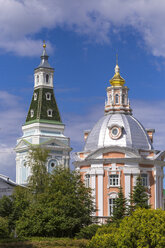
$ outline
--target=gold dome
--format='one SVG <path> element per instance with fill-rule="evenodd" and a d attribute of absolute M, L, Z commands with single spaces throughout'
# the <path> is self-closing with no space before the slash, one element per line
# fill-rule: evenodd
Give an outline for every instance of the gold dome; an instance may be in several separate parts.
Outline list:
<path fill-rule="evenodd" d="M 123 86 L 125 82 L 125 81 L 120 75 L 120 69 L 117 63 L 115 69 L 115 74 L 111 80 L 109 80 L 110 84 L 113 86 Z"/>

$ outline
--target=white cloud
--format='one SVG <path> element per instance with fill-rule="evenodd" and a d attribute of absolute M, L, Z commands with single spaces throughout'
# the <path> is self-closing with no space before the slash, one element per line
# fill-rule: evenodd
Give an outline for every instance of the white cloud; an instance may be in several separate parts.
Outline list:
<path fill-rule="evenodd" d="M 132 27 L 140 33 L 146 45 L 151 51 L 154 56 L 165 56 L 165 32 L 163 23 L 165 22 L 165 0 L 100 0 L 68 0 L 19 0 L 0 0 L 0 34 L 0 47 L 8 52 L 14 52 L 19 55 L 26 56 L 32 56 L 31 50 L 35 56 L 40 52 L 40 48 L 41 40 L 34 39 L 34 36 L 45 28 L 50 30 L 56 28 L 56 27 L 67 28 L 81 35 L 86 35 L 94 41 L 103 43 L 110 41 L 110 32 L 119 32 L 126 27 Z M 51 44 L 48 45 L 51 49 Z"/>
<path fill-rule="evenodd" d="M 0 174 L 4 174 L 10 177 L 14 180 L 15 178 L 15 153 L 13 149 L 15 147 L 17 138 L 22 135 L 21 134 L 21 127 L 25 118 L 26 114 L 21 103 L 21 99 L 20 98 L 5 91 L 0 91 L 0 144 Z"/>

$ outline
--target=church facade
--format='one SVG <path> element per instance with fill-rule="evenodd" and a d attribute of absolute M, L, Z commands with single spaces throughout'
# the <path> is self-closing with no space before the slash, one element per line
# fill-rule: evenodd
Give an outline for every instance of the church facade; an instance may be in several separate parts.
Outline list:
<path fill-rule="evenodd" d="M 22 127 L 23 135 L 17 140 L 17 144 L 15 149 L 16 153 L 16 183 L 23 185 L 27 183 L 27 180 L 31 172 L 30 168 L 27 164 L 29 150 L 33 147 L 40 146 L 50 150 L 46 166 L 49 173 L 54 169 L 56 165 L 62 165 L 65 167 L 69 167 L 70 157 L 70 139 L 64 135 L 64 130 L 65 126 L 62 122 L 59 110 L 56 101 L 54 93 L 53 79 L 54 75 L 54 69 L 50 65 L 48 61 L 48 56 L 46 50 L 46 43 L 43 46 L 43 52 L 41 56 L 41 61 L 38 67 L 34 71 L 34 90 L 30 106 L 25 123 Z"/>
<path fill-rule="evenodd" d="M 76 170 L 80 171 L 82 179 L 87 187 L 91 187 L 97 210 L 96 215 L 103 224 L 107 217 L 113 214 L 114 201 L 118 194 L 119 187 L 122 186 L 125 197 L 129 200 L 131 192 L 136 183 L 136 179 L 139 174 L 141 175 L 143 184 L 146 188 L 146 193 L 149 197 L 149 203 L 153 209 L 159 208 L 163 208 L 163 168 L 165 165 L 164 159 L 165 153 L 154 149 L 153 144 L 153 139 L 154 129 L 145 129 L 142 125 L 132 114 L 128 97 L 128 88 L 125 84 L 125 80 L 120 75 L 120 71 L 118 63 L 115 68 L 115 74 L 110 81 L 111 86 L 107 87 L 107 100 L 105 104 L 105 114 L 94 126 L 90 131 L 85 131 L 84 133 L 85 145 L 83 150 L 75 154 L 76 159 L 74 163 Z"/>

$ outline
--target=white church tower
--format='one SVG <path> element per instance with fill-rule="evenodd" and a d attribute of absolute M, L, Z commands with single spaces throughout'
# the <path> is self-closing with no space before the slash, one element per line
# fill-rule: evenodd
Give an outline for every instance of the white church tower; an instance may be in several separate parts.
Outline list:
<path fill-rule="evenodd" d="M 39 145 L 42 147 L 48 148 L 50 151 L 46 166 L 49 173 L 54 169 L 56 165 L 62 164 L 66 167 L 69 167 L 70 153 L 71 150 L 70 145 L 70 140 L 64 134 L 64 130 L 65 126 L 62 122 L 56 101 L 53 88 L 53 83 L 54 69 L 49 65 L 48 58 L 49 57 L 46 52 L 46 43 L 43 46 L 43 52 L 41 56 L 41 60 L 40 64 L 34 71 L 34 91 L 32 99 L 26 120 L 25 124 L 22 126 L 23 136 L 17 140 L 17 144 L 15 149 L 16 153 L 16 183 L 21 184 L 27 184 L 27 179 L 30 174 L 30 168 L 26 164 L 28 153 L 31 147 Z"/>

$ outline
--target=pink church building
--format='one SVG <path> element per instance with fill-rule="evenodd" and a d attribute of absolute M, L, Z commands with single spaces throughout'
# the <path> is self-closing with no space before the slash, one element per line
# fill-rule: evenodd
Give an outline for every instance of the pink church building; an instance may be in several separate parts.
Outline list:
<path fill-rule="evenodd" d="M 107 218 L 113 214 L 114 201 L 118 193 L 119 187 L 122 186 L 125 197 L 129 200 L 131 192 L 136 183 L 136 179 L 139 174 L 141 175 L 143 184 L 146 188 L 146 193 L 149 197 L 149 203 L 153 209 L 159 208 L 163 208 L 163 168 L 165 165 L 164 159 L 165 155 L 165 151 L 159 151 L 154 149 L 153 144 L 153 139 L 154 129 L 145 129 L 141 123 L 133 116 L 128 97 L 128 88 L 125 84 L 125 80 L 120 75 L 120 71 L 118 63 L 115 68 L 115 74 L 110 81 L 111 85 L 107 87 L 107 100 L 105 104 L 105 113 L 90 131 L 85 131 L 84 133 L 85 145 L 83 150 L 76 153 L 76 158 L 74 163 L 75 167 L 81 174 L 86 187 L 91 187 L 97 210 L 96 215 L 100 222 L 104 223 Z"/>

